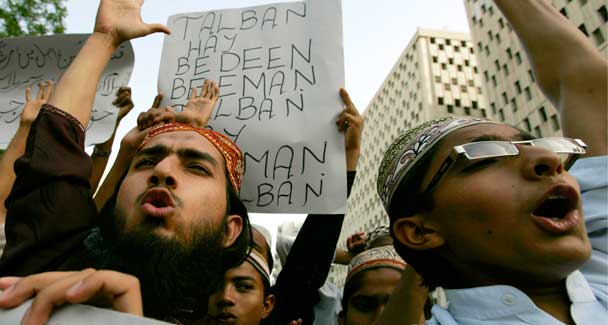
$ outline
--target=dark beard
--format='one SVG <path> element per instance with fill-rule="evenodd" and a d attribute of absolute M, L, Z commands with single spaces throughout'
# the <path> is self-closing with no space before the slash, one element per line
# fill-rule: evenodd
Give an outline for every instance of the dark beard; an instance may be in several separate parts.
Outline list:
<path fill-rule="evenodd" d="M 223 234 L 226 226 L 225 222 L 217 229 L 210 229 L 211 225 L 198 224 L 194 230 L 191 244 L 186 246 L 174 239 L 165 238 L 152 233 L 157 224 L 145 223 L 126 233 L 121 231 L 123 219 L 112 213 L 110 217 L 106 211 L 102 211 L 100 218 L 105 221 L 113 220 L 102 225 L 101 233 L 103 238 L 96 248 L 97 253 L 95 259 L 98 268 L 109 269 L 133 275 L 139 279 L 142 292 L 144 315 L 163 320 L 177 320 L 184 321 L 202 318 L 206 314 L 208 299 L 222 279 L 224 271 L 222 267 L 223 253 Z"/>

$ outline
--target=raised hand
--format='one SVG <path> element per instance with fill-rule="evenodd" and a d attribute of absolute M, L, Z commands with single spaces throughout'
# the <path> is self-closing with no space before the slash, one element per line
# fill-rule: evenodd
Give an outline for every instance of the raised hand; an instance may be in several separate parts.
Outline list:
<path fill-rule="evenodd" d="M 4 290 L 0 298 L 0 308 L 13 308 L 34 297 L 32 304 L 24 316 L 22 324 L 45 324 L 55 308 L 67 303 L 86 303 L 140 316 L 144 315 L 139 282 L 138 279 L 130 275 L 113 271 L 97 271 L 93 269 L 86 269 L 79 272 L 49 272 L 32 275 L 24 278 L 8 277 L 0 279 L 0 289 Z"/>
<path fill-rule="evenodd" d="M 219 97 L 219 88 L 214 81 L 205 80 L 205 81 L 199 92 L 198 97 L 196 88 L 192 88 L 190 99 L 182 112 L 176 114 L 176 121 L 189 124 L 198 127 L 205 127 L 211 116 L 214 107 Z"/>
<path fill-rule="evenodd" d="M 24 126 L 29 126 L 36 118 L 43 104 L 47 102 L 52 92 L 54 84 L 51 80 L 47 82 L 39 83 L 38 86 L 38 92 L 34 99 L 33 97 L 32 99 L 31 88 L 27 87 L 25 92 L 26 96 L 26 102 L 24 105 L 22 113 L 20 120 L 20 124 Z"/>
<path fill-rule="evenodd" d="M 356 170 L 356 166 L 359 158 L 360 152 L 362 133 L 364 123 L 364 119 L 359 113 L 346 90 L 344 88 L 340 88 L 340 95 L 345 106 L 343 110 L 336 121 L 339 131 L 345 133 L 345 145 L 347 164 L 347 170 L 351 171 Z"/>
<path fill-rule="evenodd" d="M 348 251 L 354 254 L 357 254 L 363 251 L 365 247 L 365 245 L 368 239 L 365 233 L 366 232 L 356 232 L 348 237 L 347 239 L 347 243 L 346 243 Z"/>
<path fill-rule="evenodd" d="M 119 108 L 116 124 L 117 126 L 121 120 L 129 113 L 134 106 L 132 99 L 132 92 L 130 87 L 120 87 L 118 91 L 115 100 L 111 103 Z"/>
<path fill-rule="evenodd" d="M 123 42 L 132 39 L 145 36 L 152 33 L 159 32 L 170 34 L 170 30 L 165 26 L 161 24 L 150 24 L 144 23 L 141 17 L 141 7 L 144 0 L 102 0 L 98 9 L 94 30 L 94 32 L 109 35 L 115 47 Z"/>

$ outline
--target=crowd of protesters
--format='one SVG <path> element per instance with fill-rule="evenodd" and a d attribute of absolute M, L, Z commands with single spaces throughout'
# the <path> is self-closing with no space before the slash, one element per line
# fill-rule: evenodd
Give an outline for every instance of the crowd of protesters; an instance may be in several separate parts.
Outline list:
<path fill-rule="evenodd" d="M 90 157 L 84 150 L 85 133 L 98 82 L 115 49 L 125 41 L 158 32 L 171 33 L 164 25 L 143 23 L 140 13 L 142 1 L 101 0 L 93 32 L 58 83 L 42 83 L 34 96 L 28 87 L 18 130 L 0 160 L 0 210 L 4 239 L 0 261 L 0 309 L 11 309 L 31 299 L 31 305 L 23 317 L 23 324 L 45 324 L 58 306 L 81 303 L 178 324 L 604 324 L 608 318 L 608 95 L 608 63 L 586 37 L 545 0 L 494 0 L 522 42 L 542 93 L 559 110 L 564 137 L 538 138 L 513 126 L 484 119 L 452 116 L 425 122 L 402 133 L 391 143 L 380 162 L 376 190 L 391 223 L 349 235 L 345 250 L 337 248 L 345 215 L 308 215 L 296 238 L 278 238 L 276 248 L 283 267 L 272 283 L 273 258 L 270 239 L 265 230 L 250 224 L 246 207 L 239 198 L 244 157 L 237 145 L 221 133 L 205 128 L 220 94 L 217 83 L 208 79 L 200 89 L 192 89 L 188 104 L 181 113 L 160 105 L 163 96 L 157 96 L 150 109 L 140 114 L 132 130 L 120 141 L 120 151 L 101 184 L 115 136 L 96 146 Z M 355 179 L 364 121 L 344 88 L 337 90 L 345 106 L 335 123 L 345 140 L 348 193 Z M 119 110 L 116 126 L 134 108 L 130 88 L 120 88 L 113 103 Z M 332 263 L 349 265 L 343 291 L 326 280 Z"/>

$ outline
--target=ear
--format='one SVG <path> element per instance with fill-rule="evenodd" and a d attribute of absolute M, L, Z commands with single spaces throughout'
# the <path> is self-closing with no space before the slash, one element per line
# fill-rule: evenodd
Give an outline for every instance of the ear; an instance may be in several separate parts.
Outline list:
<path fill-rule="evenodd" d="M 412 249 L 417 250 L 426 250 L 436 248 L 441 246 L 446 242 L 440 233 L 438 225 L 431 222 L 421 214 L 415 214 L 414 216 L 398 219 L 393 225 L 393 233 L 398 241 Z"/>
<path fill-rule="evenodd" d="M 229 215 L 225 218 L 227 218 L 227 225 L 225 229 L 225 233 L 224 248 L 231 247 L 237 239 L 243 230 L 243 220 L 241 216 L 237 215 Z"/>
<path fill-rule="evenodd" d="M 339 312 L 338 317 L 338 325 L 343 325 L 344 323 L 344 312 L 343 310 Z"/>
<path fill-rule="evenodd" d="M 268 294 L 264 299 L 264 309 L 262 315 L 262 319 L 266 319 L 270 314 L 273 310 L 275 305 L 276 299 L 276 297 L 272 294 Z"/>

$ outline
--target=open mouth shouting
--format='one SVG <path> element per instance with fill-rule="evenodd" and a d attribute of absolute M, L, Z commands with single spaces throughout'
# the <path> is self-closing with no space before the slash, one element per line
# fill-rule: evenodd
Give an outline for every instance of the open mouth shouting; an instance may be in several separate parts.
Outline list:
<path fill-rule="evenodd" d="M 566 185 L 556 185 L 544 194 L 532 214 L 536 223 L 542 228 L 551 233 L 558 234 L 562 234 L 570 231 L 577 227 L 581 219 L 581 216 L 578 210 L 580 199 L 579 193 L 573 187 Z"/>
<path fill-rule="evenodd" d="M 169 191 L 164 188 L 156 187 L 148 190 L 142 199 L 141 207 L 145 214 L 152 217 L 159 218 L 166 218 L 172 215 L 175 211 L 175 202 L 172 197 Z"/>

